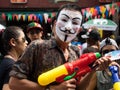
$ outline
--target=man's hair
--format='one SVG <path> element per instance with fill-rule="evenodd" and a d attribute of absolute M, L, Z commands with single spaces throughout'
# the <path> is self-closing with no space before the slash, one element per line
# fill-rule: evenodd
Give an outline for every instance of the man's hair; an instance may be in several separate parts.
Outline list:
<path fill-rule="evenodd" d="M 81 14 L 82 16 L 81 9 L 78 5 L 74 4 L 67 3 L 69 4 L 65 4 L 60 7 L 57 14 L 56 19 L 57 19 L 60 13 L 63 9 L 72 10 L 79 11 Z"/>

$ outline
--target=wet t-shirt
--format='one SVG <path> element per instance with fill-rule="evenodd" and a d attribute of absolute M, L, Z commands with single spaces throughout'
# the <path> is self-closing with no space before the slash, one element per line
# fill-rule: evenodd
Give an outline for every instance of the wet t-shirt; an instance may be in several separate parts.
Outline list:
<path fill-rule="evenodd" d="M 55 39 L 51 38 L 53 39 L 47 40 L 45 40 L 41 42 L 40 40 L 36 40 L 30 43 L 25 51 L 18 61 L 16 62 L 11 72 L 10 73 L 11 76 L 16 77 L 20 79 L 28 79 L 32 81 L 37 82 L 37 80 L 38 76 L 44 72 L 45 72 L 58 66 L 62 64 L 66 63 L 65 56 L 64 58 L 63 52 L 57 45 Z M 77 46 L 68 46 L 69 54 L 68 60 L 66 61 L 70 62 L 75 60 L 79 58 L 80 54 L 79 53 L 79 48 L 78 50 Z"/>

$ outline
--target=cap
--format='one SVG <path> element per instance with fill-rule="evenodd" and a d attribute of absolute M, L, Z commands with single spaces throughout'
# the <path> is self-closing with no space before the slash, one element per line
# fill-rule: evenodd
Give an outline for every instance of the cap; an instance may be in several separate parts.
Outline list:
<path fill-rule="evenodd" d="M 100 42 L 100 51 L 104 46 L 109 45 L 114 45 L 118 50 L 118 46 L 115 40 L 108 37 L 106 38 Z"/>
<path fill-rule="evenodd" d="M 27 28 L 27 32 L 32 29 L 35 28 L 39 28 L 37 29 L 43 30 L 42 26 L 38 23 L 34 22 L 30 22 L 32 23 L 28 24 Z"/>
<path fill-rule="evenodd" d="M 91 29 L 89 30 L 88 30 L 86 34 L 81 35 L 82 38 L 86 39 L 87 38 L 91 38 L 95 40 L 100 40 L 100 35 L 98 31 L 93 29 L 94 30 Z"/>

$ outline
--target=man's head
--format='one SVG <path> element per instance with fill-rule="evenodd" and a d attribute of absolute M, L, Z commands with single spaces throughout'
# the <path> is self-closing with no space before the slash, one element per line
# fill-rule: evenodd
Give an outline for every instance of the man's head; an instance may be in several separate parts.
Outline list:
<path fill-rule="evenodd" d="M 97 28 L 91 28 L 87 30 L 89 31 L 85 32 L 87 33 L 81 36 L 81 37 L 86 39 L 90 38 L 96 41 L 100 40 L 100 33 L 99 33 Z"/>
<path fill-rule="evenodd" d="M 56 23 L 56 28 L 55 32 L 57 36 L 58 36 L 61 41 L 66 42 L 71 42 L 71 40 L 73 40 L 77 35 L 80 31 L 82 20 L 82 15 L 80 9 L 80 7 L 76 5 L 71 4 L 67 4 L 63 6 L 59 9 L 56 19 L 57 20 Z"/>
<path fill-rule="evenodd" d="M 38 23 L 34 22 L 30 22 L 32 23 L 28 24 L 27 29 L 27 34 L 28 38 L 32 41 L 37 39 L 41 39 L 43 31 L 43 30 L 42 26 Z"/>
<path fill-rule="evenodd" d="M 100 33 L 99 33 L 97 28 L 93 27 L 89 28 L 87 32 L 85 32 L 87 33 L 80 36 L 88 41 L 87 42 L 88 46 L 95 45 L 96 45 L 96 43 L 100 41 Z"/>

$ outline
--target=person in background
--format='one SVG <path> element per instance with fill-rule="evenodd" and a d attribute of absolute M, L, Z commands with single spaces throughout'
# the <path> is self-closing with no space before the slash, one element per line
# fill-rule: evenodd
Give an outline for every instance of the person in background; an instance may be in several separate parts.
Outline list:
<path fill-rule="evenodd" d="M 117 36 L 115 39 L 116 42 L 120 50 L 120 36 Z"/>
<path fill-rule="evenodd" d="M 95 52 L 99 52 L 99 50 L 95 48 L 91 47 L 86 47 L 88 48 L 85 48 L 82 54 L 86 53 Z"/>
<path fill-rule="evenodd" d="M 87 32 L 86 33 L 86 34 L 80 36 L 85 39 L 86 39 L 87 47 L 85 48 L 89 47 L 92 47 L 96 49 L 98 49 L 99 52 L 100 44 L 100 35 L 97 28 L 96 27 L 92 27 L 90 28 L 89 28 Z M 84 47 L 83 50 L 85 49 Z"/>
<path fill-rule="evenodd" d="M 3 58 L 0 64 L 0 90 L 12 90 L 9 87 L 8 83 L 9 81 L 9 73 L 13 65 L 18 59 L 20 55 L 22 55 L 23 52 L 27 46 L 27 43 L 24 32 L 23 31 L 20 27 L 14 26 L 10 26 L 8 27 L 2 32 L 1 33 L 0 49 L 1 53 L 3 56 Z"/>
<path fill-rule="evenodd" d="M 77 35 L 78 39 L 78 40 L 81 44 L 80 49 L 80 54 L 82 55 L 84 49 L 87 47 L 86 38 L 82 38 L 81 36 L 85 34 L 86 34 L 87 30 L 83 28 L 82 28 L 81 32 Z"/>
<path fill-rule="evenodd" d="M 99 52 L 99 50 L 93 47 L 88 47 L 84 49 L 82 54 L 94 52 L 94 53 Z M 90 85 L 89 83 L 88 88 L 90 86 L 91 87 L 95 84 L 97 83 L 95 82 L 93 82 L 95 78 L 94 79 L 95 75 L 94 77 L 95 74 L 95 72 L 92 76 L 92 78 L 90 80 Z M 92 90 L 91 88 L 88 90 Z M 98 90 L 96 88 L 94 90 Z M 91 82 L 92 82 L 92 83 L 91 84 Z"/>
<path fill-rule="evenodd" d="M 38 39 L 42 40 L 43 30 L 42 26 L 38 23 L 36 22 L 32 22 L 28 24 L 27 29 L 27 33 L 26 31 L 27 35 L 27 36 L 30 40 L 30 42 L 34 40 Z"/>
<path fill-rule="evenodd" d="M 85 90 L 87 86 L 93 72 L 91 72 L 85 75 L 82 79 L 83 80 L 78 81 L 79 83 L 77 84 L 77 80 L 74 78 L 71 79 L 58 84 L 59 83 L 52 83 L 46 86 L 39 85 L 38 82 L 38 76 L 43 73 L 67 62 L 71 62 L 78 59 L 80 57 L 80 53 L 78 47 L 74 46 L 69 46 L 69 44 L 77 35 L 81 30 L 82 19 L 83 19 L 80 8 L 79 6 L 72 4 L 66 4 L 62 6 L 58 11 L 55 24 L 54 37 L 48 40 L 42 40 L 44 41 L 36 40 L 30 43 L 24 53 L 14 65 L 12 70 L 10 73 L 11 78 L 10 79 L 9 84 L 11 89 L 14 90 Z M 95 69 L 100 69 L 105 68 L 109 65 L 105 65 L 106 63 L 109 64 L 109 59 L 105 60 L 107 61 L 102 62 L 99 60 L 94 63 L 96 63 L 100 64 L 98 65 L 100 66 Z M 103 64 L 104 67 L 102 67 Z M 102 68 L 100 68 L 101 65 Z"/>
<path fill-rule="evenodd" d="M 2 47 L 2 43 L 0 46 L 0 63 L 1 63 L 3 56 L 1 53 Z M 4 30 L 5 29 L 0 29 L 0 41 L 2 41 L 2 34 Z"/>
<path fill-rule="evenodd" d="M 97 71 L 93 76 L 88 86 L 87 90 L 112 90 L 113 84 L 110 72 L 108 68 L 106 69 L 101 71 Z M 105 38 L 105 39 L 101 41 L 100 46 L 100 52 L 103 57 L 106 53 L 107 53 L 111 51 L 113 51 L 118 50 L 118 46 L 114 39 L 112 39 L 108 37 L 109 38 Z M 117 66 L 120 67 L 120 62 L 118 59 L 115 63 L 114 60 L 112 63 Z M 105 58 L 104 60 L 106 60 Z"/>
<path fill-rule="evenodd" d="M 52 36 L 54 36 L 54 33 L 53 33 L 55 30 L 55 26 L 56 18 L 56 14 L 53 18 L 52 16 L 51 23 Z"/>
<path fill-rule="evenodd" d="M 4 30 L 6 27 L 1 27 L 0 30 L 0 42 L 2 38 L 2 34 Z M 0 51 L 0 62 L 1 63 L 3 56 L 1 53 Z M 1 41 L 0 43 L 0 47 L 1 47 L 2 43 Z M 2 48 L 0 48 L 0 50 L 1 51 Z"/>

